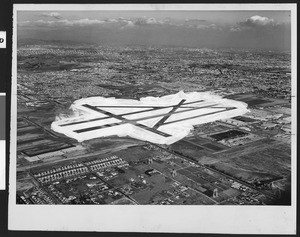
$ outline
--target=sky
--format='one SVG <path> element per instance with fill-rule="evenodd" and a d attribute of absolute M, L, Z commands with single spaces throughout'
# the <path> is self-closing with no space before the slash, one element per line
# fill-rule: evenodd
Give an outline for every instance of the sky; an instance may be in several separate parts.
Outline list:
<path fill-rule="evenodd" d="M 69 40 L 88 43 L 93 43 L 107 45 L 118 45 L 125 46 L 129 45 L 162 46 L 169 46 L 219 48 L 236 48 L 278 50 L 290 51 L 291 27 L 290 11 L 265 11 L 261 10 L 257 11 L 183 11 L 179 10 L 175 11 L 165 11 L 161 10 L 153 11 L 143 11 L 139 10 L 131 11 L 111 11 L 107 10 L 105 11 L 18 11 L 17 16 L 17 32 L 18 40 L 27 39 L 54 40 Z"/>

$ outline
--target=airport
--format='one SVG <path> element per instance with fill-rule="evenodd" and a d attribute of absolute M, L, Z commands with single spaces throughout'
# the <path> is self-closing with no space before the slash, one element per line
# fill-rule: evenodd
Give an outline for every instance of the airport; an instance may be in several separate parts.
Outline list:
<path fill-rule="evenodd" d="M 205 123 L 241 115 L 248 112 L 246 103 L 221 98 L 216 95 L 211 95 L 207 93 L 189 93 L 179 92 L 179 93 L 158 98 L 141 98 L 140 101 L 96 97 L 78 100 L 73 103 L 71 107 L 77 116 L 53 122 L 51 126 L 54 131 L 62 133 L 79 141 L 87 140 L 95 138 L 115 135 L 120 136 L 129 136 L 141 140 L 162 144 L 170 144 L 179 140 L 188 135 L 193 128 L 193 125 Z"/>

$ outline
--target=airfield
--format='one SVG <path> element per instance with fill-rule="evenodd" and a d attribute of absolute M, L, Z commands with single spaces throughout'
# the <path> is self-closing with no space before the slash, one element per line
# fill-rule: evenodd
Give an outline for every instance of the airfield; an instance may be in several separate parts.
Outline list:
<path fill-rule="evenodd" d="M 73 115 L 68 118 L 58 119 L 52 123 L 51 128 L 56 132 L 64 134 L 69 137 L 81 141 L 88 140 L 100 137 L 105 137 L 115 135 L 122 137 L 128 136 L 140 140 L 147 141 L 159 144 L 171 144 L 187 136 L 193 128 L 193 125 L 201 124 L 211 122 L 222 119 L 226 119 L 244 114 L 248 112 L 246 104 L 242 102 L 226 99 L 208 92 L 199 92 L 185 93 L 182 91 L 176 94 L 159 97 L 145 97 L 138 100 L 119 99 L 99 97 L 94 97 L 77 100 L 72 105 Z"/>

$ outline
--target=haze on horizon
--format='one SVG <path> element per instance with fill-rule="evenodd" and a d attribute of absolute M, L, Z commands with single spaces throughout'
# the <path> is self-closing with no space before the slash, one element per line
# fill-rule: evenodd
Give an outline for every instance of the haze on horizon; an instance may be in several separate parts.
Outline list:
<path fill-rule="evenodd" d="M 18 11 L 17 18 L 17 31 L 18 41 L 24 39 L 47 40 L 69 40 L 87 43 L 124 46 L 131 45 L 158 46 L 170 46 L 218 48 L 239 48 L 290 51 L 291 47 L 291 20 L 289 11 Z"/>

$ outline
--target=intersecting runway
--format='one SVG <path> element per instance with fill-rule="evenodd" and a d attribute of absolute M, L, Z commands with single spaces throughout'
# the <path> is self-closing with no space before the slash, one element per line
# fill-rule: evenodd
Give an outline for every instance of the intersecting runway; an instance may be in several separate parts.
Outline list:
<path fill-rule="evenodd" d="M 64 127 L 76 125 L 85 124 L 110 118 L 113 118 L 119 120 L 119 122 L 113 123 L 108 123 L 103 125 L 93 126 L 83 128 L 79 129 L 74 129 L 73 132 L 78 133 L 83 133 L 106 128 L 118 126 L 124 124 L 130 124 L 137 127 L 141 128 L 161 136 L 167 137 L 171 136 L 170 134 L 157 130 L 162 126 L 183 121 L 202 117 L 230 110 L 236 109 L 236 107 L 228 107 L 218 106 L 218 104 L 211 104 L 207 105 L 199 106 L 199 103 L 204 102 L 204 100 L 199 100 L 186 103 L 186 99 L 182 99 L 178 104 L 167 106 L 134 106 L 123 105 L 115 106 L 117 105 L 94 106 L 87 104 L 83 104 L 82 106 L 91 110 L 98 112 L 102 115 L 107 115 L 104 117 L 102 117 L 67 123 L 61 124 L 58 126 Z M 169 118 L 173 115 L 183 113 L 187 113 L 191 111 L 207 109 L 207 108 L 218 109 L 217 111 L 209 112 L 187 117 L 167 122 Z M 131 115 L 140 114 L 152 111 L 166 109 L 170 107 L 170 111 L 166 113 L 164 112 L 158 114 L 150 115 L 142 117 L 135 119 L 129 119 L 125 116 Z M 115 114 L 106 110 L 112 108 L 127 108 L 130 112 L 130 109 L 134 109 L 139 108 L 143 110 L 119 114 Z M 159 119 L 154 126 L 150 127 L 140 123 L 141 121 L 146 120 L 152 119 L 156 119 L 159 118 Z M 197 104 L 197 106 L 189 106 L 194 104 Z M 144 111 L 145 108 L 150 108 Z M 178 110 L 179 108 L 184 110 Z"/>
<path fill-rule="evenodd" d="M 247 112 L 247 104 L 241 102 L 223 98 L 210 92 L 190 92 L 186 93 L 181 91 L 175 94 L 167 95 L 160 97 L 146 97 L 140 98 L 140 100 L 98 97 L 92 97 L 84 98 L 74 101 L 71 107 L 73 113 L 71 117 L 67 118 L 58 118 L 51 124 L 51 128 L 55 131 L 63 134 L 80 142 L 83 141 L 97 138 L 114 136 L 127 137 L 159 144 L 171 144 L 187 136 L 194 127 L 193 126 L 242 115 Z"/>

